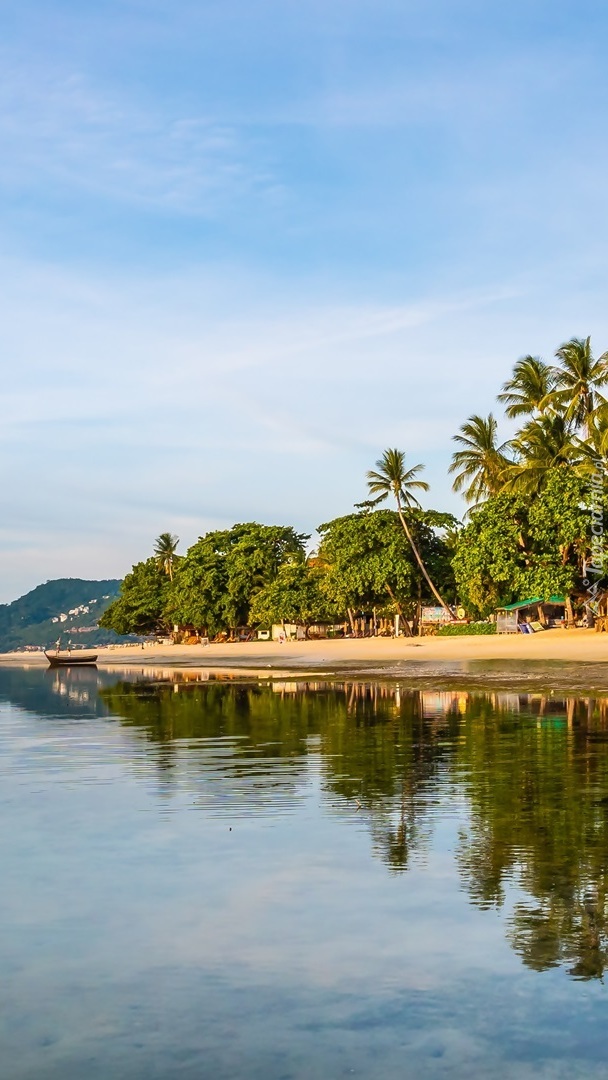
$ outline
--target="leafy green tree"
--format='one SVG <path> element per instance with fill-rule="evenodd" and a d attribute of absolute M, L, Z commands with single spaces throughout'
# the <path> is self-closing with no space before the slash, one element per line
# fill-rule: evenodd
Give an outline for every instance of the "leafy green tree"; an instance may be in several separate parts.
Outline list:
<path fill-rule="evenodd" d="M 424 465 L 418 464 L 406 470 L 404 452 L 397 449 L 387 449 L 376 463 L 376 469 L 367 471 L 369 493 L 375 497 L 375 504 L 383 501 L 392 494 L 396 503 L 398 516 L 417 563 L 432 593 L 452 620 L 454 615 L 436 588 L 425 565 L 408 523 L 406 514 L 413 508 L 420 508 L 415 491 L 429 491 L 429 484 L 417 478 Z"/>
<path fill-rule="evenodd" d="M 169 624 L 167 618 L 166 611 L 170 590 L 170 582 L 167 576 L 159 570 L 155 556 L 134 565 L 131 572 L 123 580 L 119 597 L 107 608 L 99 621 L 100 626 L 120 634 L 146 634 L 166 630 Z"/>
<path fill-rule="evenodd" d="M 173 584 L 170 610 L 175 621 L 184 624 L 190 624 L 211 634 L 249 624 L 251 606 L 256 593 L 275 579 L 282 565 L 294 558 L 303 558 L 306 536 L 296 533 L 293 528 L 285 526 L 266 526 L 255 523 L 237 524 L 228 530 L 213 531 L 200 538 L 188 551 L 177 567 Z"/>
<path fill-rule="evenodd" d="M 470 521 L 458 536 L 452 564 L 460 600 L 470 614 L 485 618 L 499 603 L 509 601 L 518 593 L 522 575 L 525 570 L 525 543 L 522 536 L 522 527 L 526 519 L 526 500 L 520 496 L 500 494 L 491 498 L 475 512 Z"/>
<path fill-rule="evenodd" d="M 201 538 L 190 548 L 177 567 L 172 587 L 169 605 L 172 623 L 191 625 L 213 636 L 230 626 L 239 625 L 238 611 L 228 596 L 227 549 L 226 532 L 210 532 Z"/>
<path fill-rule="evenodd" d="M 331 602 L 324 587 L 325 572 L 316 565 L 311 565 L 302 559 L 294 560 L 281 565 L 275 578 L 256 593 L 251 603 L 250 618 L 253 623 L 262 623 L 268 626 L 277 623 L 294 623 L 308 628 L 313 624 L 333 620 L 341 614 Z"/>
<path fill-rule="evenodd" d="M 453 566 L 460 597 L 466 608 L 473 614 L 486 616 L 500 603 L 520 600 L 535 595 L 547 598 L 555 594 L 569 594 L 583 574 L 583 561 L 589 551 L 590 538 L 589 491 L 585 481 L 570 470 L 557 467 L 547 473 L 544 488 L 534 501 L 519 493 L 502 493 L 489 499 L 475 514 L 457 538 Z"/>
<path fill-rule="evenodd" d="M 450 468 L 456 475 L 454 489 L 463 492 L 467 501 L 478 504 L 482 498 L 501 492 L 538 495 L 553 469 L 558 466 L 589 476 L 598 466 L 598 460 L 606 461 L 608 450 L 608 404 L 600 391 L 608 384 L 608 352 L 596 359 L 592 353 L 590 338 L 583 339 L 573 338 L 556 350 L 556 365 L 547 365 L 538 357 L 524 356 L 515 364 L 512 377 L 504 385 L 498 396 L 509 418 L 530 417 L 509 443 L 497 446 L 497 428 L 494 417 L 471 416 L 454 440 L 460 445 Z"/>
<path fill-rule="evenodd" d="M 411 550 L 401 528 L 397 515 L 391 510 L 348 514 L 317 527 L 321 538 L 319 554 L 327 567 L 325 586 L 328 596 L 338 609 L 351 617 L 354 611 L 392 606 L 396 612 L 413 597 L 415 577 L 412 566 Z"/>
<path fill-rule="evenodd" d="M 486 419 L 474 414 L 462 426 L 459 434 L 452 438 L 460 448 L 453 454 L 453 459 L 448 471 L 456 474 L 452 489 L 457 492 L 462 491 L 465 498 L 469 503 L 478 504 L 491 495 L 497 494 L 502 485 L 504 472 L 510 462 L 505 453 L 508 444 L 497 445 L 497 423 L 491 412 Z"/>
<path fill-rule="evenodd" d="M 541 496 L 531 501 L 528 516 L 528 527 L 531 540 L 531 555 L 522 588 L 529 595 L 541 595 L 545 597 L 555 594 L 565 594 L 568 622 L 573 616 L 570 594 L 583 587 L 587 560 L 591 557 L 592 522 L 590 512 L 591 499 L 588 485 L 585 479 L 570 469 L 556 468 L 548 473 Z M 605 514 L 602 524 L 605 529 L 607 523 Z"/>
<path fill-rule="evenodd" d="M 420 573 L 417 561 L 413 558 L 412 547 L 404 534 L 398 514 L 387 509 L 350 514 L 318 526 L 321 539 L 319 554 L 327 568 L 324 586 L 330 599 L 342 613 L 348 613 L 352 621 L 352 612 L 360 610 L 389 609 L 407 617 L 413 614 L 413 607 L 419 593 L 418 584 L 422 583 L 421 597 L 428 600 L 432 595 Z M 411 530 L 424 557 L 443 584 L 453 592 L 454 587 L 448 546 L 437 532 L 454 523 L 454 517 L 433 512 L 411 511 Z"/>
<path fill-rule="evenodd" d="M 168 532 L 165 532 L 160 534 L 155 542 L 154 551 L 154 556 L 160 569 L 166 573 L 171 581 L 173 580 L 173 570 L 174 564 L 179 557 L 176 554 L 176 550 L 179 543 L 179 537 Z"/>

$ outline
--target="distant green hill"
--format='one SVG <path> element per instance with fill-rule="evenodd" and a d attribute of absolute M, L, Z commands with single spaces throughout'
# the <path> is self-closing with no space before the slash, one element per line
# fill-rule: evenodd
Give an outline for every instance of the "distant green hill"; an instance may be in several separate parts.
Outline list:
<path fill-rule="evenodd" d="M 110 631 L 100 630 L 97 625 L 100 616 L 120 590 L 120 580 L 114 579 L 95 581 L 71 578 L 46 582 L 10 604 L 0 605 L 0 652 L 5 652 L 31 645 L 51 646 L 60 636 L 63 645 L 71 638 L 73 643 L 95 645 L 122 640 Z"/>

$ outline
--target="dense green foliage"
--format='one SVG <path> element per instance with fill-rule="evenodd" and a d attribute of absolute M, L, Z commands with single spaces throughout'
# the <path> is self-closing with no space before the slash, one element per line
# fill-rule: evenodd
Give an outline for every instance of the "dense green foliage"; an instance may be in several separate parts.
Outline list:
<path fill-rule="evenodd" d="M 290 527 L 260 525 L 256 523 L 237 524 L 230 530 L 214 531 L 200 538 L 189 550 L 176 569 L 168 608 L 175 623 L 189 624 L 210 634 L 250 624 L 251 606 L 258 591 L 273 582 L 283 566 L 304 557 L 304 541 L 309 538 L 298 534 Z"/>
<path fill-rule="evenodd" d="M 130 633 L 143 635 L 165 630 L 167 626 L 165 612 L 170 583 L 162 568 L 158 566 L 157 560 L 153 557 L 135 565 L 122 583 L 120 595 L 105 611 L 100 621 L 100 625 L 121 635 Z"/>
<path fill-rule="evenodd" d="M 449 472 L 457 474 L 453 486 L 455 491 L 461 491 L 468 502 L 476 505 L 486 497 L 499 491 L 502 485 L 501 477 L 508 463 L 504 446 L 497 445 L 497 423 L 491 412 L 487 418 L 474 415 L 462 426 L 459 434 L 453 438 L 460 448 L 454 453 Z"/>
<path fill-rule="evenodd" d="M 253 598 L 250 611 L 251 622 L 269 628 L 274 624 L 290 623 L 308 627 L 314 624 L 336 620 L 340 615 L 340 608 L 332 600 L 325 586 L 326 575 L 316 564 L 311 565 L 303 558 L 289 562 L 280 567 L 275 578 L 257 592 Z"/>
<path fill-rule="evenodd" d="M 289 527 L 260 525 L 256 523 L 237 524 L 231 529 L 211 532 L 202 537 L 177 562 L 175 554 L 177 538 L 163 533 L 157 542 L 155 554 L 144 562 L 138 563 L 124 580 L 120 596 L 104 615 L 104 624 L 120 633 L 128 632 L 144 633 L 167 632 L 173 624 L 189 626 L 210 635 L 248 625 L 251 619 L 251 607 L 257 595 L 274 581 L 284 567 L 304 563 L 304 538 Z"/>
<path fill-rule="evenodd" d="M 155 542 L 153 554 L 158 567 L 168 575 L 171 580 L 173 579 L 173 570 L 174 566 L 180 557 L 176 554 L 176 550 L 179 543 L 179 538 L 169 532 L 165 532 L 160 534 Z"/>
<path fill-rule="evenodd" d="M 512 378 L 505 383 L 498 398 L 506 407 L 508 418 L 525 418 L 524 424 L 508 442 L 498 445 L 498 426 L 491 413 L 486 419 L 475 415 L 468 419 L 454 438 L 458 446 L 449 471 L 455 473 L 454 490 L 464 492 L 466 500 L 476 505 L 490 497 L 507 491 L 534 496 L 542 490 L 552 470 L 558 467 L 586 476 L 606 464 L 607 403 L 601 391 L 608 383 L 608 352 L 597 359 L 592 354 L 590 339 L 573 338 L 556 349 L 556 365 L 547 365 L 539 357 L 525 356 L 514 365 Z"/>
<path fill-rule="evenodd" d="M 62 635 L 65 639 L 72 634 L 73 640 L 85 644 L 98 644 L 115 639 L 114 635 L 99 630 L 97 624 L 111 599 L 116 596 L 121 582 L 115 579 L 99 580 L 87 580 L 75 578 L 67 578 L 46 582 L 10 604 L 0 605 L 0 653 L 28 645 L 50 646 Z"/>
<path fill-rule="evenodd" d="M 383 608 L 392 603 L 404 604 L 413 596 L 415 591 L 411 551 L 396 514 L 392 511 L 377 511 L 369 513 L 355 513 L 321 525 L 318 530 L 321 537 L 320 556 L 327 568 L 325 585 L 328 595 L 340 611 Z"/>
<path fill-rule="evenodd" d="M 396 512 L 364 510 L 319 526 L 321 542 L 318 558 L 306 556 L 304 542 L 309 538 L 286 526 L 270 526 L 248 523 L 203 535 L 173 567 L 169 576 L 164 559 L 157 554 L 136 565 L 123 582 L 121 594 L 104 615 L 103 625 L 121 634 L 166 632 L 174 625 L 190 627 L 209 636 L 235 631 L 239 627 L 288 622 L 306 627 L 319 622 L 341 621 L 354 612 L 376 609 L 390 613 L 412 611 L 417 601 L 432 597 Z M 450 515 L 415 510 L 410 512 L 410 530 L 425 561 L 450 597 L 456 593 L 447 542 L 439 534 L 456 523 Z"/>
<path fill-rule="evenodd" d="M 437 636 L 459 636 L 482 635 L 492 635 L 496 634 L 496 624 L 485 622 L 474 622 L 467 624 L 461 624 L 457 623 L 447 624 L 439 628 L 437 632 Z"/>
<path fill-rule="evenodd" d="M 321 541 L 319 554 L 327 569 L 325 587 L 336 608 L 344 613 L 350 610 L 388 609 L 407 613 L 417 599 L 432 599 L 432 594 L 414 556 L 411 545 L 402 528 L 398 513 L 389 509 L 347 515 L 319 526 Z M 419 510 L 410 512 L 412 534 L 426 564 L 443 588 L 453 594 L 454 588 L 447 546 L 432 526 L 445 528 L 455 522 L 449 515 L 428 515 Z"/>
<path fill-rule="evenodd" d="M 504 493 L 491 497 L 473 514 L 468 524 L 457 537 L 453 565 L 460 600 L 469 612 L 483 616 L 489 614 L 497 605 L 536 596 L 547 598 L 555 594 L 569 594 L 583 578 L 583 558 L 589 554 L 591 533 L 589 510 L 590 495 L 587 482 L 572 471 L 556 467 L 547 474 L 542 491 L 532 500 L 522 494 Z"/>

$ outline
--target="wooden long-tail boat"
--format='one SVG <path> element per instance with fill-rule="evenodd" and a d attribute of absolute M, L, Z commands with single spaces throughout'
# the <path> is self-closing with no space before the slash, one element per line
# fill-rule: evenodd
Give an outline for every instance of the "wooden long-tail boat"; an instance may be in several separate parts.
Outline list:
<path fill-rule="evenodd" d="M 45 655 L 49 663 L 50 667 L 78 666 L 87 665 L 96 665 L 98 654 L 81 651 L 69 651 L 50 653 L 45 650 Z"/>

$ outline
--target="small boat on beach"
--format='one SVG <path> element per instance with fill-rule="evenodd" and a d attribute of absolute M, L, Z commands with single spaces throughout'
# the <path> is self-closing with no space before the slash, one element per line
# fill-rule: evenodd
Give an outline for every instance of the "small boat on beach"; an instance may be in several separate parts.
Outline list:
<path fill-rule="evenodd" d="M 49 663 L 50 667 L 57 667 L 91 665 L 96 665 L 97 658 L 98 654 L 78 650 L 72 651 L 68 650 L 61 652 L 50 653 L 45 650 L 45 655 Z"/>

